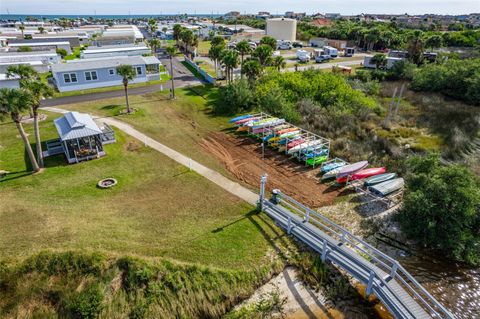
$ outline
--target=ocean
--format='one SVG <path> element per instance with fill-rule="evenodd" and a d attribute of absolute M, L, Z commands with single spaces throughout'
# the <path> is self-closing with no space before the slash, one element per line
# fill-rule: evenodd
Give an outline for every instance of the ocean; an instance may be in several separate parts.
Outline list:
<path fill-rule="evenodd" d="M 179 14 L 159 14 L 129 15 L 47 15 L 25 14 L 0 14 L 0 20 L 7 20 L 24 21 L 28 17 L 40 20 L 45 19 L 50 19 L 48 20 L 64 18 L 70 19 L 83 18 L 89 18 L 91 17 L 99 19 L 113 19 L 111 20 L 120 19 L 136 19 L 151 18 L 164 17 L 179 16 Z M 187 14 L 188 16 L 203 17 L 219 17 L 223 15 L 219 14 Z"/>

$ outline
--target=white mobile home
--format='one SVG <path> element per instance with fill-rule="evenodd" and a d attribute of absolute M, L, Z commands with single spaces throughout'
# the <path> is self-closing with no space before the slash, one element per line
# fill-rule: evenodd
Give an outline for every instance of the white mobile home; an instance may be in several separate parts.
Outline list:
<path fill-rule="evenodd" d="M 143 45 L 112 45 L 114 46 L 89 47 L 81 52 L 81 58 L 86 59 L 106 57 L 121 56 L 140 56 L 150 54 L 151 50 L 147 46 Z"/>
<path fill-rule="evenodd" d="M 9 51 L 16 51 L 21 47 L 29 47 L 34 51 L 42 51 L 54 49 L 55 50 L 61 49 L 65 49 L 67 52 L 67 54 L 71 54 L 72 50 L 71 52 L 70 42 L 66 41 L 61 41 L 59 42 L 51 42 L 29 43 L 9 43 Z"/>
<path fill-rule="evenodd" d="M 120 65 L 132 65 L 137 73 L 137 75 L 131 83 L 137 83 L 151 81 L 160 79 L 159 70 L 161 63 L 156 57 L 150 56 L 146 57 L 136 56 L 125 56 L 123 57 L 115 57 L 74 60 L 63 63 L 52 65 L 51 69 L 56 86 L 60 92 L 80 90 L 104 87 L 122 85 L 122 77 L 117 74 L 116 67 Z"/>
<path fill-rule="evenodd" d="M 18 89 L 20 87 L 19 80 L 20 82 L 19 77 L 7 77 L 6 74 L 2 73 L 0 73 L 0 88 L 14 88 Z"/>
<path fill-rule="evenodd" d="M 57 63 L 61 61 L 61 57 L 53 50 L 49 51 L 43 51 L 21 52 L 0 52 L 0 63 L 27 62 L 36 61 L 40 61 L 45 64 L 52 64 Z"/>

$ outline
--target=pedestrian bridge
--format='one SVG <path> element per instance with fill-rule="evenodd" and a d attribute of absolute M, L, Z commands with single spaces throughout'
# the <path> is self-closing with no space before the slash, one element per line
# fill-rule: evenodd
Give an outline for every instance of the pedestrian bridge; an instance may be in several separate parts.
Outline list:
<path fill-rule="evenodd" d="M 389 310 L 397 318 L 455 318 L 452 314 L 446 309 L 432 296 L 395 260 L 315 211 L 305 206 L 278 190 L 273 190 L 271 200 L 265 197 L 266 175 L 261 182 L 259 208 L 275 221 L 277 225 L 285 229 L 288 233 L 304 243 L 320 254 L 323 261 L 332 263 L 347 272 L 366 286 L 366 295 L 374 294 Z"/>

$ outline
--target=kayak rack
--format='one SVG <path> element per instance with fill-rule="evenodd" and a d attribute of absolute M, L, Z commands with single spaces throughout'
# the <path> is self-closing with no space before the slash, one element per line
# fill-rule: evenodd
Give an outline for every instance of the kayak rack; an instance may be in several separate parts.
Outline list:
<path fill-rule="evenodd" d="M 257 125 L 253 125 L 246 130 L 249 135 L 262 140 L 262 146 L 263 148 L 266 144 L 270 146 L 268 142 L 263 139 L 268 136 L 277 132 L 279 126 L 284 127 L 283 129 L 290 128 L 295 128 L 298 132 L 293 136 L 287 136 L 281 139 L 285 141 L 285 149 L 284 153 L 304 163 L 307 167 L 310 158 L 313 168 L 320 166 L 323 163 L 316 163 L 315 162 L 315 158 L 319 158 L 319 162 L 322 162 L 324 157 L 327 162 L 330 154 L 330 140 L 312 132 L 306 130 L 286 121 L 282 123 L 271 123 L 256 129 L 253 128 Z M 304 141 L 298 145 L 305 144 L 305 145 L 294 152 L 289 152 L 288 144 L 293 141 L 300 139 Z M 251 117 L 256 119 L 256 121 L 260 121 L 271 118 L 277 118 L 265 112 L 261 112 L 256 114 L 252 114 Z M 313 156 L 309 158 L 308 151 L 306 154 L 303 150 L 311 148 L 314 153 L 321 150 L 325 150 L 323 155 L 318 156 Z M 245 127 L 247 123 L 242 123 L 237 127 Z M 279 149 L 282 146 L 277 145 Z M 259 133 L 254 133 L 255 130 Z M 263 124 L 260 122 L 259 126 Z"/>

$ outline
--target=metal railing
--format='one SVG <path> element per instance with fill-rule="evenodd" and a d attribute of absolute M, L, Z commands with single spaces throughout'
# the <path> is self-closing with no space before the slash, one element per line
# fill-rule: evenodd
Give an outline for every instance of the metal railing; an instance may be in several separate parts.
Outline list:
<path fill-rule="evenodd" d="M 396 296 L 396 293 L 389 286 L 387 281 L 396 280 L 401 286 L 420 306 L 428 311 L 432 317 L 439 318 L 454 318 L 454 316 L 441 304 L 410 274 L 400 265 L 398 261 L 387 255 L 319 213 L 305 206 L 294 199 L 278 190 L 274 190 L 272 201 L 268 201 L 265 197 L 265 190 L 266 176 L 263 176 L 260 191 L 260 200 L 259 204 L 260 208 L 266 206 L 274 208 L 276 205 L 280 205 L 293 214 L 301 218 L 302 222 L 297 224 L 290 216 L 285 216 L 288 220 L 287 229 L 288 233 L 292 227 L 300 227 L 314 236 L 319 234 L 310 232 L 306 224 L 312 225 L 349 248 L 364 259 L 374 267 L 370 268 L 370 276 L 367 287 L 367 294 L 374 289 L 387 289 L 392 295 Z M 389 274 L 384 277 L 375 273 L 375 267 Z M 375 279 L 379 281 L 381 285 L 375 285 Z M 326 254 L 325 249 L 322 254 Z"/>

